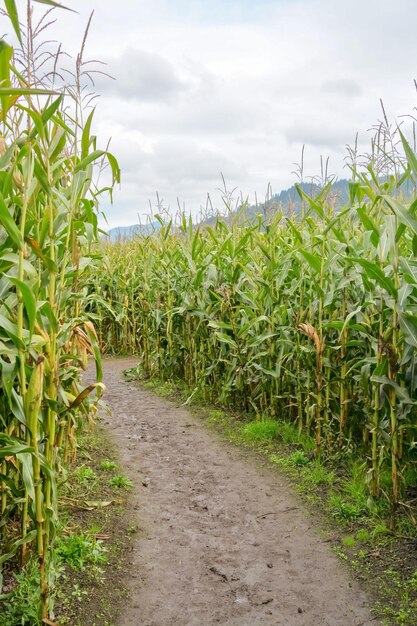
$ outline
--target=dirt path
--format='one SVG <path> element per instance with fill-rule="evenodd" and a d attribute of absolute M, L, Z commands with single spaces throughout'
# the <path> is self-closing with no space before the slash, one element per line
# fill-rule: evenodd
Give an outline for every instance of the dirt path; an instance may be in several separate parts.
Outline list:
<path fill-rule="evenodd" d="M 130 599 L 118 626 L 207 626 L 216 624 L 242 626 L 267 625 L 298 626 L 375 626 L 368 609 L 369 601 L 313 527 L 313 522 L 283 478 L 252 460 L 244 458 L 240 451 L 224 443 L 186 410 L 122 380 L 122 370 L 135 364 L 131 359 L 111 359 L 104 362 L 107 401 L 114 415 L 106 420 L 121 450 L 125 467 L 138 493 L 138 525 L 142 530 L 132 552 Z"/>

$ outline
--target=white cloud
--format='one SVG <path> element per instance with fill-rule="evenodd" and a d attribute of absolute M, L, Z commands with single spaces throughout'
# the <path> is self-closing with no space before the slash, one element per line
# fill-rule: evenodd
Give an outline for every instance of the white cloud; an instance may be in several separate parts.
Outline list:
<path fill-rule="evenodd" d="M 193 211 L 221 184 L 220 171 L 224 172 L 232 188 L 237 184 L 245 194 L 263 196 L 269 181 L 275 192 L 293 183 L 293 163 L 298 161 L 302 144 L 306 144 L 306 167 L 312 176 L 318 172 L 320 155 L 331 157 L 330 170 L 344 176 L 345 144 L 352 143 L 358 130 L 364 144 L 367 130 L 381 117 L 379 98 L 383 99 L 390 118 L 410 112 L 416 101 L 413 80 L 416 76 L 417 40 L 415 33 L 417 6 L 416 0 L 397 0 L 396 4 L 377 0 L 352 0 L 347 4 L 328 0 L 212 0 L 122 0 L 116 5 L 108 0 L 72 0 L 80 15 L 56 12 L 59 19 L 53 34 L 75 55 L 90 11 L 96 9 L 86 49 L 86 58 L 100 58 L 109 62 L 107 69 L 117 81 L 97 80 L 102 96 L 96 111 L 95 128 L 104 145 L 109 135 L 113 137 L 112 147 L 122 166 L 122 189 L 115 194 L 115 206 L 107 210 L 111 225 L 135 223 L 137 211 L 146 212 L 149 198 L 154 201 L 156 189 L 170 206 L 176 206 L 177 195 Z"/>

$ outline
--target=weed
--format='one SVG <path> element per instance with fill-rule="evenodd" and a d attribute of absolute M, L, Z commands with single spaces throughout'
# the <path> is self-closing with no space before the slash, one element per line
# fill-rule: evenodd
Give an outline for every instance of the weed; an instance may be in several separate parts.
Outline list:
<path fill-rule="evenodd" d="M 94 481 L 98 478 L 96 474 L 92 468 L 84 465 L 79 468 L 77 472 L 79 482 L 83 485 L 85 486 Z"/>
<path fill-rule="evenodd" d="M 350 535 L 342 537 L 342 543 L 344 547 L 354 547 L 356 543 L 355 541 L 355 537 L 354 537 Z"/>
<path fill-rule="evenodd" d="M 356 532 L 355 538 L 359 541 L 363 542 L 367 542 L 369 540 L 370 536 L 369 531 L 366 529 L 361 529 Z"/>
<path fill-rule="evenodd" d="M 14 575 L 16 583 L 16 587 L 12 593 L 10 598 L 4 601 L 1 613 L 1 624 L 4 626 L 41 626 L 41 621 L 39 617 L 40 593 L 40 577 L 36 561 L 32 560 L 20 572 Z"/>
<path fill-rule="evenodd" d="M 108 460 L 103 460 L 100 464 L 100 469 L 104 471 L 114 471 L 118 469 L 118 465 L 114 461 Z"/>
<path fill-rule="evenodd" d="M 137 524 L 133 524 L 128 527 L 126 532 L 128 536 L 131 536 L 137 533 L 138 532 L 138 528 Z"/>
<path fill-rule="evenodd" d="M 361 517 L 364 513 L 363 509 L 355 503 L 355 504 L 346 501 L 339 495 L 332 495 L 329 499 L 329 505 L 332 516 L 339 521 L 351 522 Z"/>
<path fill-rule="evenodd" d="M 59 562 L 66 564 L 72 568 L 80 570 L 86 565 L 98 565 L 107 563 L 107 559 L 106 554 L 107 550 L 104 546 L 101 541 L 95 539 L 93 535 L 88 533 L 84 534 L 76 534 L 62 535 L 56 545 L 56 554 Z"/>
<path fill-rule="evenodd" d="M 300 450 L 297 450 L 289 456 L 287 460 L 289 465 L 291 466 L 298 467 L 303 467 L 309 463 L 310 463 L 310 459 L 306 456 L 304 452 Z"/>
<path fill-rule="evenodd" d="M 385 524 L 381 523 L 377 523 L 374 527 L 371 532 L 371 536 L 373 540 L 374 539 L 381 536 L 390 534 L 390 530 L 389 529 Z"/>
<path fill-rule="evenodd" d="M 339 546 L 335 546 L 333 549 L 333 550 L 339 559 L 345 561 L 345 562 L 349 560 L 349 559 L 345 552 Z"/>
<path fill-rule="evenodd" d="M 133 488 L 134 484 L 133 483 L 129 478 L 124 475 L 117 475 L 115 476 L 109 480 L 109 485 L 112 487 L 127 489 L 129 489 Z"/>

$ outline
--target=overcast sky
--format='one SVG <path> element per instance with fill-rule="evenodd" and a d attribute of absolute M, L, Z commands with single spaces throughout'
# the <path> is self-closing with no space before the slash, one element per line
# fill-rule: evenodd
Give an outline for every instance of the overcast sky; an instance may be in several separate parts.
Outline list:
<path fill-rule="evenodd" d="M 342 178 L 349 174 L 343 167 L 347 144 L 352 144 L 357 131 L 364 146 L 370 143 L 368 129 L 381 118 L 379 99 L 383 99 L 389 118 L 412 112 L 417 100 L 413 81 L 417 76 L 417 1 L 411 0 L 351 0 L 345 3 L 334 0 L 98 0 L 66 0 L 79 13 L 57 12 L 58 23 L 49 34 L 63 41 L 64 47 L 75 55 L 91 10 L 94 16 L 84 58 L 107 61 L 107 71 L 117 80 L 97 79 L 97 88 L 101 95 L 97 108 L 94 130 L 103 146 L 111 135 L 111 148 L 122 166 L 122 185 L 115 193 L 113 207 L 106 206 L 109 226 L 137 223 L 137 214 L 146 215 L 157 191 L 166 206 L 177 207 L 177 196 L 186 209 L 195 213 L 206 201 L 207 192 L 217 201 L 222 172 L 230 189 L 237 187 L 252 201 L 264 199 L 268 182 L 275 193 L 295 182 L 294 163 L 300 161 L 301 147 L 305 144 L 306 177 L 320 173 L 320 155 L 330 158 L 330 172 Z"/>

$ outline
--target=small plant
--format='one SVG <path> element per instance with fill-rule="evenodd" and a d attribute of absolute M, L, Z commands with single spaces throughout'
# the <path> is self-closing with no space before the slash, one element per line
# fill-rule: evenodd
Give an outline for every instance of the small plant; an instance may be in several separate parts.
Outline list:
<path fill-rule="evenodd" d="M 88 591 L 81 589 L 81 588 L 79 584 L 75 583 L 71 592 L 71 596 L 74 598 L 79 602 L 86 596 L 88 595 Z"/>
<path fill-rule="evenodd" d="M 356 504 L 353 504 L 344 500 L 341 496 L 337 495 L 332 495 L 329 500 L 329 504 L 332 516 L 336 519 L 340 521 L 351 522 L 361 517 L 364 513 L 363 509 Z"/>
<path fill-rule="evenodd" d="M 368 541 L 370 537 L 369 532 L 367 529 L 361 529 L 357 531 L 355 537 L 358 541 L 364 542 Z"/>
<path fill-rule="evenodd" d="M 306 456 L 304 452 L 300 450 L 297 450 L 289 456 L 288 460 L 288 464 L 291 466 L 296 467 L 303 467 L 310 463 L 310 459 Z"/>
<path fill-rule="evenodd" d="M 417 591 L 417 570 L 416 570 L 409 579 L 409 585 L 412 590 Z"/>
<path fill-rule="evenodd" d="M 355 537 L 351 536 L 352 535 L 349 535 L 342 537 L 342 543 L 344 547 L 354 547 L 356 542 L 355 541 Z"/>
<path fill-rule="evenodd" d="M 138 526 L 135 524 L 133 524 L 128 527 L 127 531 L 126 531 L 128 536 L 131 536 L 137 533 L 138 531 Z"/>
<path fill-rule="evenodd" d="M 388 535 L 390 532 L 389 528 L 384 524 L 383 523 L 379 523 L 375 525 L 376 526 L 372 529 L 371 534 L 371 535 L 374 540 L 377 536 L 378 537 L 385 535 Z"/>
<path fill-rule="evenodd" d="M 348 561 L 349 559 L 345 552 L 339 546 L 335 546 L 333 549 L 338 558 L 344 561 Z"/>
<path fill-rule="evenodd" d="M 41 626 L 41 619 L 39 615 L 39 609 L 41 593 L 40 590 L 40 576 L 36 561 L 32 560 L 20 572 L 14 575 L 16 583 L 16 587 L 9 597 L 11 598 L 5 600 L 1 610 L 0 623 L 5 626 Z"/>
<path fill-rule="evenodd" d="M 114 471 L 118 469 L 118 465 L 113 461 L 109 460 L 103 460 L 100 465 L 100 469 L 107 472 Z"/>
<path fill-rule="evenodd" d="M 91 482 L 96 480 L 97 479 L 97 475 L 96 474 L 92 468 L 88 466 L 82 466 L 78 469 L 78 473 L 77 471 L 79 481 L 82 485 L 86 485 Z"/>
<path fill-rule="evenodd" d="M 109 485 L 112 487 L 127 489 L 129 489 L 133 488 L 134 484 L 133 483 L 129 478 L 124 475 L 119 475 L 115 476 L 109 480 Z"/>
<path fill-rule="evenodd" d="M 56 553 L 58 561 L 71 567 L 71 568 L 81 570 L 86 564 L 94 565 L 98 565 L 107 563 L 107 559 L 106 554 L 107 550 L 101 541 L 95 539 L 93 534 L 75 534 L 63 535 L 56 544 Z"/>

